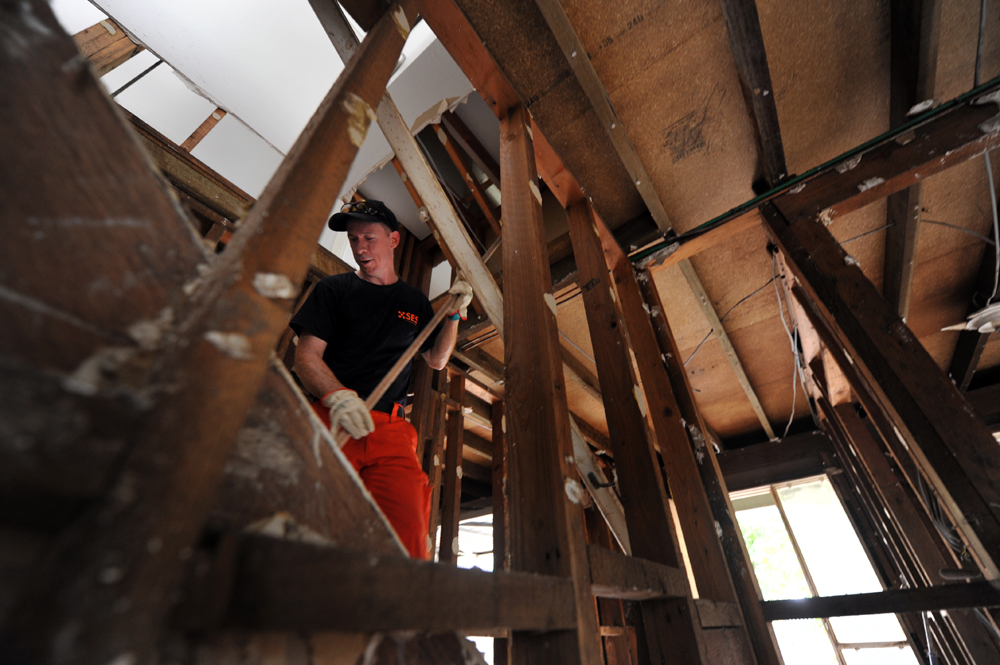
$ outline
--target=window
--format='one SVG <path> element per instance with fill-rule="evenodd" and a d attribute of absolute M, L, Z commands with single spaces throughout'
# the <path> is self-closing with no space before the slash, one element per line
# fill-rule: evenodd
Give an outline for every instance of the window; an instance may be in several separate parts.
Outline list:
<path fill-rule="evenodd" d="M 883 590 L 848 518 L 828 478 L 821 477 L 733 493 L 731 499 L 765 600 L 771 600 L 875 592 Z M 895 614 L 772 622 L 773 628 L 786 665 L 918 665 Z"/>

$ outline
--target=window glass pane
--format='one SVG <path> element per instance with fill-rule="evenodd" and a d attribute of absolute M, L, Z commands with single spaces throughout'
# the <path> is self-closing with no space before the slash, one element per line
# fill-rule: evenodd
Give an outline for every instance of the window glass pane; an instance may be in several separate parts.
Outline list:
<path fill-rule="evenodd" d="M 777 489 L 790 525 L 820 595 L 825 596 L 883 591 L 881 586 L 861 545 L 829 481 L 825 477 L 819 481 Z"/>
<path fill-rule="evenodd" d="M 842 653 L 847 665 L 918 665 L 918 662 L 911 648 L 907 646 L 902 648 L 892 647 L 882 648 L 844 649 Z"/>
<path fill-rule="evenodd" d="M 773 505 L 737 511 L 736 516 L 750 555 L 761 589 L 764 600 L 770 600 L 811 597 L 809 590 L 777 508 Z"/>
<path fill-rule="evenodd" d="M 837 657 L 820 619 L 802 619 L 771 622 L 781 655 L 785 665 L 838 665 Z"/>
<path fill-rule="evenodd" d="M 830 621 L 838 641 L 842 643 L 885 642 L 905 641 L 906 637 L 895 615 L 889 614 L 876 615 L 855 616 L 847 617 L 831 617 Z"/>

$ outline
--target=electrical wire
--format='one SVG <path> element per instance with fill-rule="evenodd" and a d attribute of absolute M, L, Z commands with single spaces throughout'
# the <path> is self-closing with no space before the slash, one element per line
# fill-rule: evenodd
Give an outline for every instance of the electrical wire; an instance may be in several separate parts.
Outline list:
<path fill-rule="evenodd" d="M 773 277 L 769 280 L 766 283 L 738 301 L 732 306 L 727 311 L 720 319 L 720 322 L 725 320 L 737 307 L 764 289 L 773 281 Z M 708 341 L 709 337 L 713 334 L 714 330 L 710 330 L 696 348 L 684 363 L 685 367 L 690 362 L 701 347 Z"/>
<path fill-rule="evenodd" d="M 880 227 L 870 231 L 863 233 L 843 241 L 839 244 L 842 246 L 848 243 L 852 242 L 861 238 L 887 229 L 895 226 L 895 223 L 893 222 Z"/>
<path fill-rule="evenodd" d="M 987 0 L 981 0 L 980 15 L 980 20 L 974 76 L 974 87 L 978 87 L 981 77 L 981 71 L 983 51 L 985 39 L 985 35 L 987 15 Z"/>
<path fill-rule="evenodd" d="M 986 302 L 986 306 L 989 306 L 997 294 L 998 284 L 1000 284 L 1000 221 L 998 221 L 997 201 L 993 177 L 993 173 L 989 151 L 985 151 L 984 157 L 987 173 L 993 222 L 993 229 L 995 253 L 994 267 L 995 271 L 993 288 L 991 296 Z"/>
<path fill-rule="evenodd" d="M 586 358 L 592 362 L 596 364 L 595 359 L 590 356 L 561 330 L 559 330 L 559 335 L 563 338 Z"/>
<path fill-rule="evenodd" d="M 777 253 L 772 254 L 773 283 L 779 307 L 779 317 L 790 342 L 794 360 L 793 375 L 792 379 L 793 385 L 793 395 L 791 413 L 782 438 L 786 438 L 794 418 L 797 395 L 798 379 L 803 382 L 803 388 L 805 389 L 798 350 L 798 327 L 794 325 L 794 337 L 785 320 L 784 308 L 777 282 L 778 275 L 777 270 Z M 788 315 L 791 319 L 791 311 Z"/>
<path fill-rule="evenodd" d="M 926 223 L 945 227 L 962 232 L 977 238 L 985 242 L 990 245 L 997 245 L 994 241 L 988 237 L 960 226 L 934 220 L 922 219 L 920 223 Z"/>
<path fill-rule="evenodd" d="M 123 85 L 115 91 L 111 93 L 111 97 L 114 98 L 144 77 L 157 67 L 163 63 L 162 58 Z"/>

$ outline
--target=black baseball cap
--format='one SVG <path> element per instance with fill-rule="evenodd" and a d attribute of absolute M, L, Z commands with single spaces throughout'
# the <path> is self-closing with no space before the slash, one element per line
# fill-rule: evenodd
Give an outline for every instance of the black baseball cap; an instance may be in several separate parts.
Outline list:
<path fill-rule="evenodd" d="M 334 231 L 346 231 L 347 223 L 352 220 L 381 223 L 387 226 L 390 231 L 397 231 L 399 226 L 396 218 L 392 211 L 380 201 L 374 200 L 363 200 L 348 203 L 342 207 L 341 211 L 331 216 L 328 223 L 329 228 Z"/>

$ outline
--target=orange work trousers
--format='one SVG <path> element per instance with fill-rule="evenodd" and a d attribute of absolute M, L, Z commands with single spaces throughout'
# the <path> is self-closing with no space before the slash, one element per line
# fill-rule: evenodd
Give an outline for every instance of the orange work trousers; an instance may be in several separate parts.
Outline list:
<path fill-rule="evenodd" d="M 430 558 L 428 535 L 428 528 L 431 489 L 427 477 L 416 457 L 417 433 L 403 415 L 392 415 L 377 411 L 370 411 L 376 428 L 373 433 L 360 439 L 348 439 L 342 450 L 387 518 L 412 558 L 426 560 Z M 313 409 L 326 426 L 330 427 L 329 410 L 318 401 L 312 404 Z"/>

